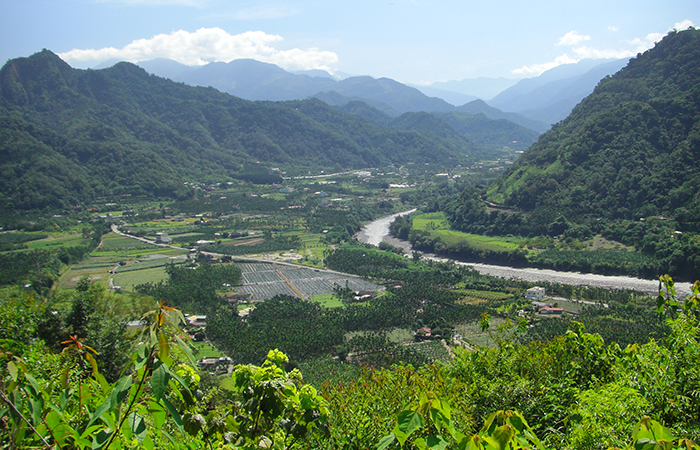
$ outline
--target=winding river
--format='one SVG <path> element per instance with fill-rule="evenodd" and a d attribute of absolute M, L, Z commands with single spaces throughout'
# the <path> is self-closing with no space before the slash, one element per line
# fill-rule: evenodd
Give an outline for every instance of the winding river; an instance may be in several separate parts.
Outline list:
<path fill-rule="evenodd" d="M 545 281 L 573 285 L 623 289 L 630 289 L 654 295 L 658 293 L 659 281 L 622 276 L 611 276 L 573 272 L 565 272 L 546 269 L 524 268 L 476 263 L 466 263 L 455 260 L 456 264 L 469 265 L 481 273 L 506 278 L 513 278 L 533 282 Z M 404 249 L 408 255 L 413 251 L 411 244 L 407 241 L 400 240 L 389 235 L 389 225 L 395 217 L 408 214 L 416 210 L 412 210 L 380 218 L 366 225 L 356 236 L 361 242 L 376 245 L 383 241 Z M 679 298 L 683 298 L 691 292 L 689 283 L 675 283 Z M 424 257 L 440 261 L 447 261 L 448 258 L 426 253 Z"/>

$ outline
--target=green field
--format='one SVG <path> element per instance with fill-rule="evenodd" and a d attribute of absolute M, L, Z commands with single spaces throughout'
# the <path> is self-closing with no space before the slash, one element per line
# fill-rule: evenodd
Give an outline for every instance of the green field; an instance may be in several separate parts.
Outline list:
<path fill-rule="evenodd" d="M 343 303 L 333 294 L 323 294 L 321 295 L 314 296 L 309 299 L 310 301 L 318 303 L 327 308 L 344 307 Z"/>
<path fill-rule="evenodd" d="M 193 354 L 196 359 L 201 359 L 205 357 L 214 357 L 218 358 L 226 356 L 208 342 L 204 341 L 202 342 L 192 342 L 194 349 Z"/>
<path fill-rule="evenodd" d="M 458 242 L 466 241 L 471 247 L 489 250 L 501 251 L 506 250 L 516 250 L 525 242 L 525 238 L 513 237 L 482 236 L 458 231 L 450 230 L 449 225 L 445 219 L 442 212 L 421 214 L 413 217 L 413 229 L 429 231 L 433 237 L 438 236 L 448 247 Z"/>
<path fill-rule="evenodd" d="M 165 266 L 161 266 L 161 267 L 139 270 L 122 273 L 117 273 L 114 275 L 113 284 L 120 287 L 124 290 L 129 291 L 133 291 L 133 288 L 137 285 L 152 282 L 156 283 L 158 282 L 167 280 L 168 276 L 165 270 Z"/>
<path fill-rule="evenodd" d="M 167 276 L 165 272 L 165 266 L 173 261 L 169 257 L 181 256 L 185 254 L 185 250 L 158 247 L 112 233 L 107 233 L 102 240 L 102 244 L 87 257 L 80 262 L 71 266 L 64 271 L 59 281 L 59 286 L 68 289 L 74 288 L 79 280 L 85 276 L 89 276 L 92 281 L 105 288 L 109 286 L 108 280 L 112 275 L 107 272 L 113 270 L 118 263 L 140 260 L 140 266 L 129 265 L 122 267 L 123 272 L 115 275 L 114 284 L 121 286 L 126 290 L 131 290 L 134 285 L 152 281 L 159 281 Z"/>
<path fill-rule="evenodd" d="M 50 249 L 53 247 L 72 247 L 87 244 L 87 240 L 83 239 L 81 234 L 71 234 L 69 235 L 63 235 L 27 242 L 25 244 L 30 250 L 45 250 Z"/>

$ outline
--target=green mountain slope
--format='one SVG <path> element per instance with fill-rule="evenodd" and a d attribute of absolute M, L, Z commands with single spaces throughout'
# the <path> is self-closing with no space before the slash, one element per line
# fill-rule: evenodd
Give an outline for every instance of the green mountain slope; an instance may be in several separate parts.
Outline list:
<path fill-rule="evenodd" d="M 488 200 L 533 213 L 546 208 L 554 209 L 576 221 L 596 219 L 636 219 L 657 215 L 670 216 L 692 229 L 700 228 L 700 205 L 698 201 L 700 149 L 700 30 L 670 33 L 652 49 L 634 59 L 620 72 L 601 81 L 593 93 L 574 109 L 570 116 L 541 137 L 506 174 L 488 190 Z"/>
<path fill-rule="evenodd" d="M 534 258 L 547 267 L 603 272 L 622 269 L 628 263 L 625 273 L 653 277 L 667 273 L 690 281 L 700 270 L 700 87 L 700 30 L 691 30 L 670 33 L 652 49 L 634 59 L 621 71 L 602 80 L 592 94 L 581 102 L 568 117 L 539 138 L 508 171 L 487 189 L 470 189 L 446 205 L 445 211 L 452 228 L 475 233 L 498 235 L 551 236 L 567 242 L 584 241 L 597 234 L 635 248 L 645 258 L 634 263 L 638 255 L 606 254 L 581 249 L 570 253 L 545 252 Z"/>
<path fill-rule="evenodd" d="M 258 162 L 289 166 L 357 168 L 391 163 L 420 162 L 454 164 L 472 149 L 416 132 L 386 128 L 335 109 L 317 100 L 283 103 L 246 101 L 212 89 L 191 87 L 154 76 L 131 64 L 121 63 L 104 70 L 74 70 L 48 50 L 29 57 L 8 61 L 0 72 L 0 175 L 0 206 L 3 210 L 57 207 L 110 194 L 177 196 L 183 194 L 183 181 L 222 179 L 236 174 L 244 163 Z"/>

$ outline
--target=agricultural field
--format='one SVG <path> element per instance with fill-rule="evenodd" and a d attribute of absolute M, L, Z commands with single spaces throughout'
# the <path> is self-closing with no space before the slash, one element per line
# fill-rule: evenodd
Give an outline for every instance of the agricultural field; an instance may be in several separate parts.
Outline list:
<path fill-rule="evenodd" d="M 319 295 L 313 296 L 309 298 L 310 301 L 318 303 L 323 306 L 327 308 L 333 308 L 340 307 L 344 306 L 342 302 L 333 294 L 323 294 Z"/>
<path fill-rule="evenodd" d="M 491 317 L 489 329 L 485 332 L 481 330 L 479 322 L 475 322 L 459 324 L 455 325 L 455 335 L 460 335 L 462 341 L 469 345 L 476 346 L 487 347 L 485 346 L 493 347 L 497 346 L 496 338 L 500 335 L 498 328 L 506 321 L 499 317 Z"/>
<path fill-rule="evenodd" d="M 81 234 L 69 234 L 67 235 L 62 235 L 50 236 L 43 239 L 30 241 L 25 243 L 27 248 L 33 250 L 47 250 L 52 248 L 65 247 L 72 247 L 86 244 L 89 240 L 84 239 Z"/>
<path fill-rule="evenodd" d="M 501 251 L 506 250 L 516 250 L 525 242 L 525 238 L 511 237 L 485 236 L 451 230 L 442 212 L 436 213 L 429 213 L 417 215 L 412 218 L 414 229 L 429 231 L 432 236 L 439 236 L 444 243 L 449 247 L 460 241 L 464 241 L 471 247 L 480 249 Z"/>
<path fill-rule="evenodd" d="M 501 301 L 509 299 L 513 297 L 513 294 L 500 292 L 468 289 L 458 289 L 457 291 L 462 297 L 459 302 L 466 304 L 485 304 L 491 301 L 497 300 Z"/>
<path fill-rule="evenodd" d="M 133 291 L 134 287 L 141 284 L 150 283 L 156 283 L 160 281 L 165 281 L 168 279 L 168 275 L 165 270 L 165 266 L 141 269 L 122 273 L 121 271 L 113 275 L 113 286 L 119 286 L 122 290 L 129 291 Z"/>
<path fill-rule="evenodd" d="M 291 295 L 306 298 L 312 298 L 332 294 L 335 284 L 343 287 L 347 286 L 354 291 L 367 290 L 378 291 L 384 288 L 361 278 L 337 273 L 287 265 L 280 265 L 268 263 L 255 263 L 249 262 L 235 264 L 242 270 L 242 286 L 236 287 L 236 291 L 253 294 L 253 301 L 262 301 L 267 300 L 277 295 Z"/>
<path fill-rule="evenodd" d="M 78 263 L 72 265 L 65 270 L 59 280 L 59 286 L 66 289 L 74 288 L 80 279 L 87 276 L 94 282 L 103 287 L 108 288 L 114 285 L 130 290 L 136 285 L 148 282 L 156 282 L 166 278 L 164 267 L 169 263 L 183 263 L 187 255 L 187 251 L 168 248 L 162 248 L 112 233 L 103 236 L 100 246 L 87 257 Z M 111 286 L 108 280 L 114 276 Z M 116 270 L 115 276 L 108 272 Z M 128 271 L 133 273 L 127 276 Z"/>

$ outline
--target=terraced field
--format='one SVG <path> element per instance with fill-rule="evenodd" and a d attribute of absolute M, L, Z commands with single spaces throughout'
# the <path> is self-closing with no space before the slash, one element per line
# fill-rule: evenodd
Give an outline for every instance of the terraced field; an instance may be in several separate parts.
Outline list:
<path fill-rule="evenodd" d="M 264 301 L 280 294 L 299 296 L 306 298 L 332 293 L 335 284 L 355 290 L 370 290 L 375 291 L 382 290 L 383 287 L 367 281 L 359 277 L 299 267 L 264 263 L 254 263 L 238 263 L 237 265 L 242 271 L 242 286 L 236 287 L 236 291 L 253 294 L 253 301 Z"/>

